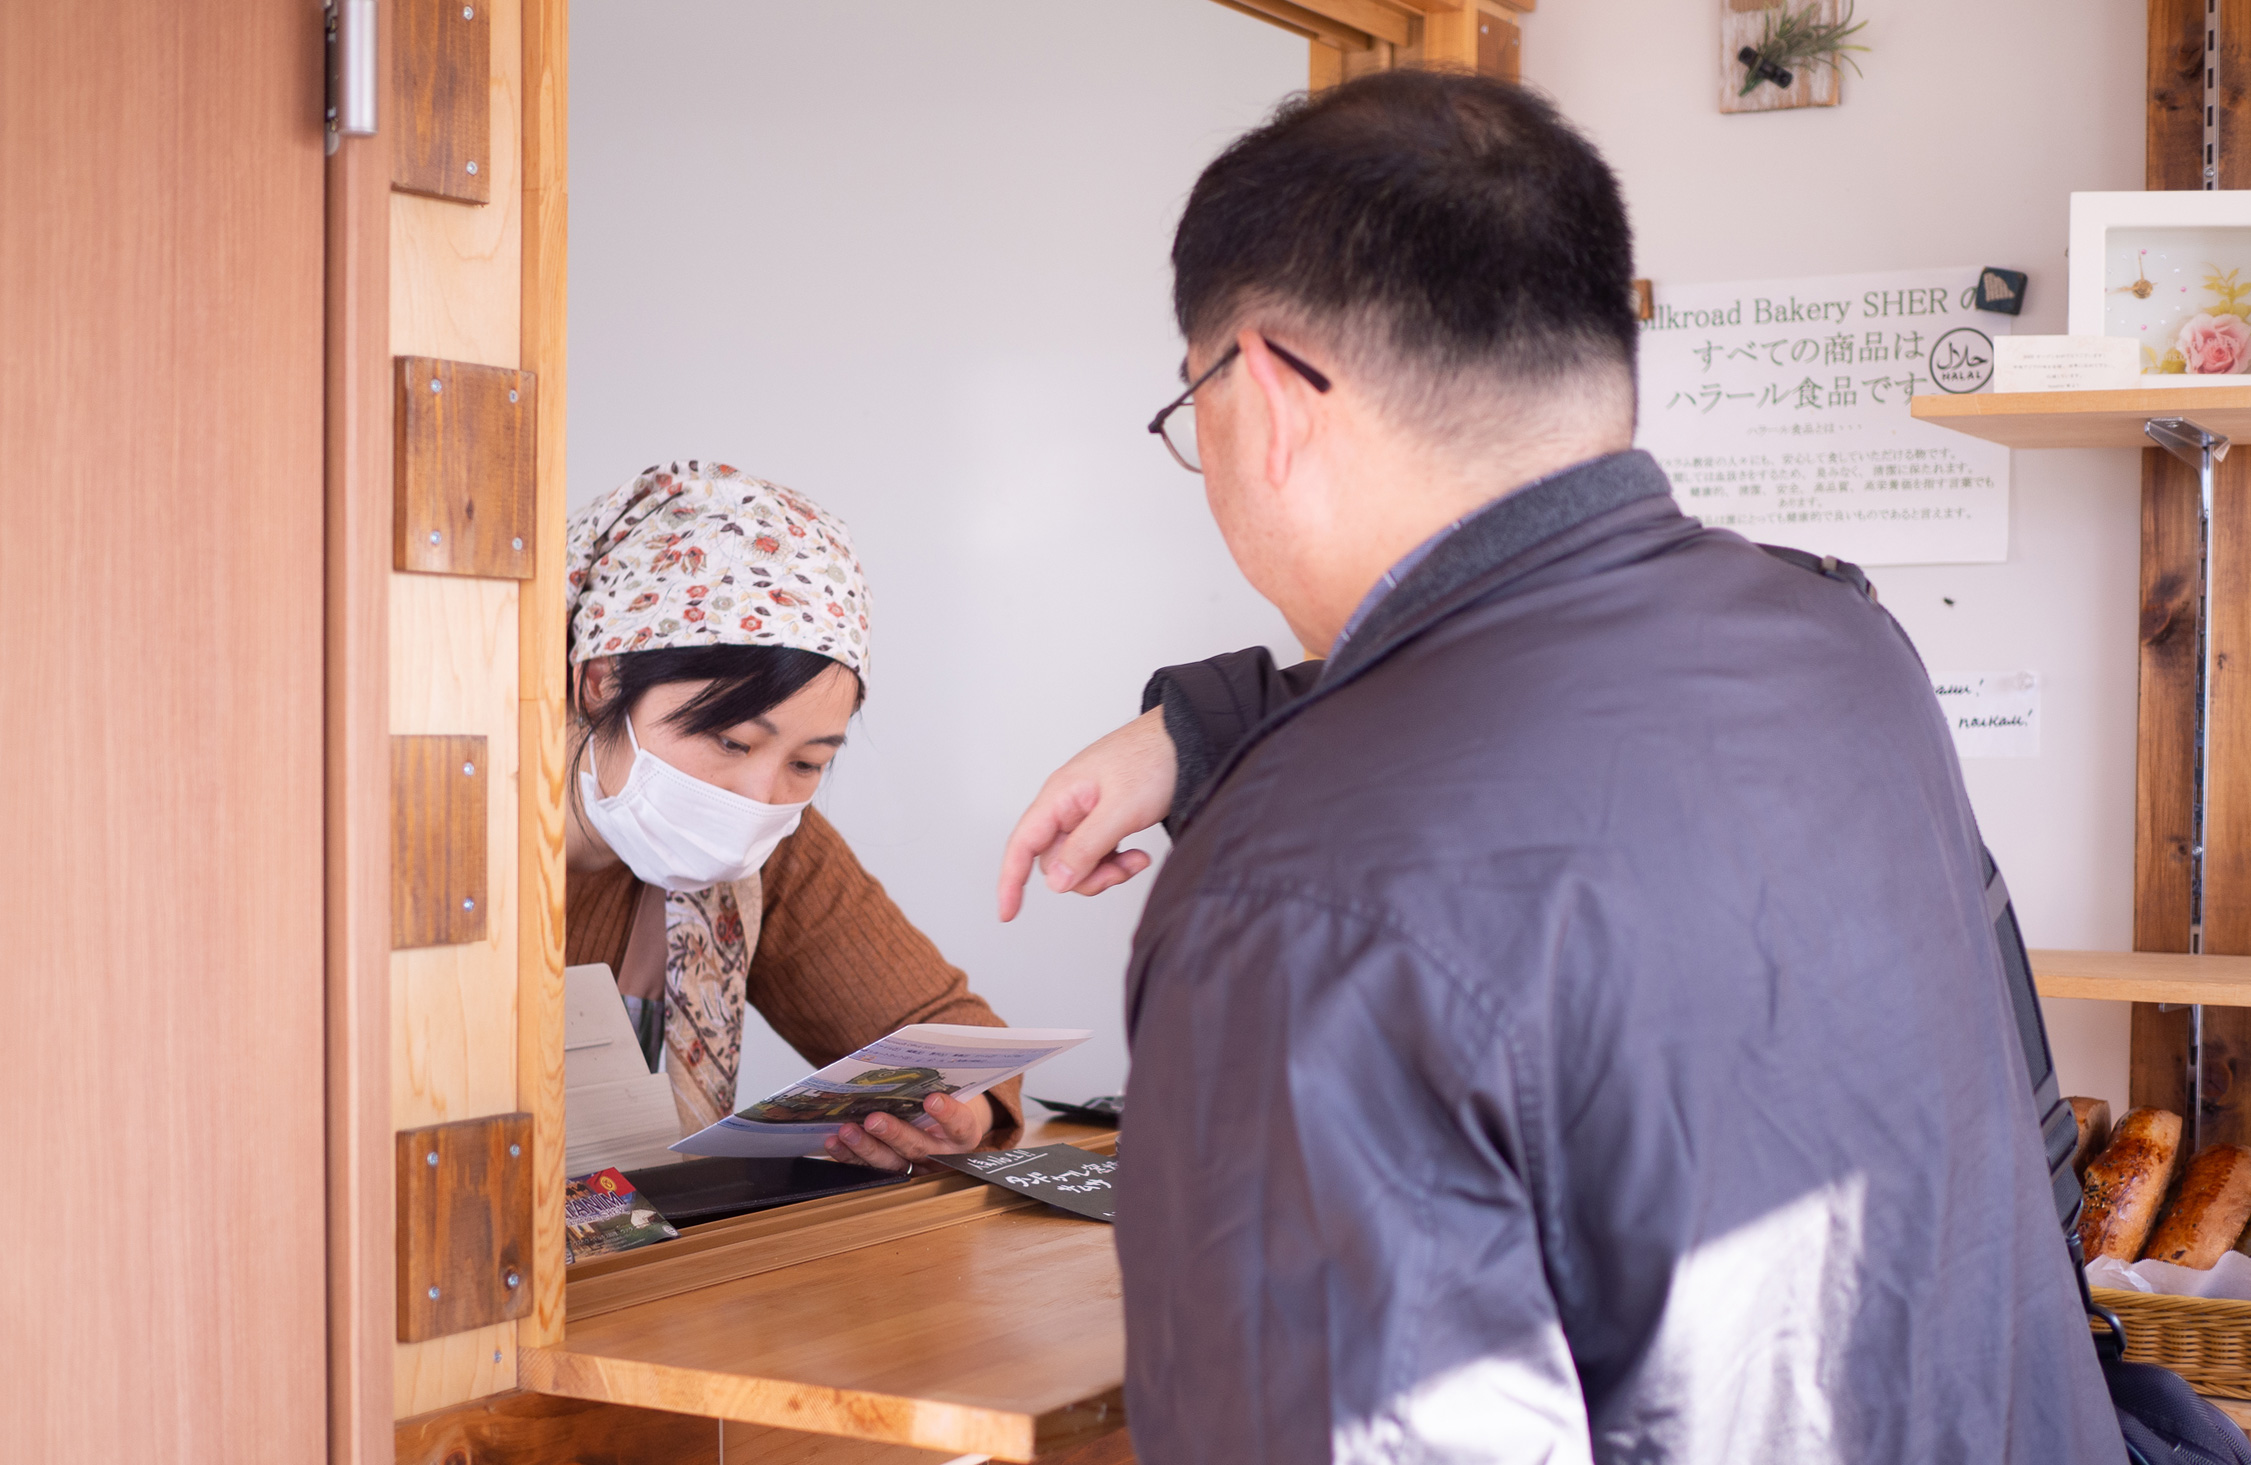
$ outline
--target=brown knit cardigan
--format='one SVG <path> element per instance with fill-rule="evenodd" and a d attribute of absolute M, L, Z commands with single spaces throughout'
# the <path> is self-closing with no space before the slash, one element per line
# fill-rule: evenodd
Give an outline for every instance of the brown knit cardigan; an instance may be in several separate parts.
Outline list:
<path fill-rule="evenodd" d="M 984 1026 L 1007 1025 L 968 986 L 965 974 L 945 961 L 929 938 L 913 926 L 856 858 L 838 831 L 818 811 L 808 808 L 795 832 L 779 844 L 761 871 L 763 919 L 747 976 L 746 1000 L 810 1065 L 821 1067 L 908 1023 L 934 1022 Z M 621 863 L 603 872 L 566 874 L 566 963 L 607 963 L 613 972 L 621 971 L 642 883 Z M 990 1142 L 1005 1144 L 1021 1127 L 1020 1078 L 989 1090 L 995 1116 Z"/>

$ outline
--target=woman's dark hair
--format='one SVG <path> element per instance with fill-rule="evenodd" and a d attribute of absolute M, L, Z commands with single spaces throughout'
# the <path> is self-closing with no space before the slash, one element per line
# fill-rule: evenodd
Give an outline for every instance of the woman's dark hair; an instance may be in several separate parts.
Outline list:
<path fill-rule="evenodd" d="M 707 681 L 711 684 L 672 713 L 666 721 L 687 737 L 712 733 L 760 717 L 842 663 L 818 653 L 791 647 L 728 644 L 697 647 L 667 648 L 611 656 L 610 697 L 590 712 L 583 701 L 583 677 L 573 676 L 569 690 L 571 705 L 585 727 L 586 740 L 621 737 L 633 708 L 655 687 L 678 682 Z M 864 684 L 859 684 L 854 706 L 864 699 Z"/>

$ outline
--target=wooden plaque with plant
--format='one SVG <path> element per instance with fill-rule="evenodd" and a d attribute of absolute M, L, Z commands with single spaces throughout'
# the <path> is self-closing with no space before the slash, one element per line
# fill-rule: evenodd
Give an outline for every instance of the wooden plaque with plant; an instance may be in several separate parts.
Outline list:
<path fill-rule="evenodd" d="M 1836 105 L 1841 99 L 1841 67 L 1860 68 L 1852 53 L 1865 53 L 1869 48 L 1855 40 L 1867 23 L 1854 18 L 1855 0 L 1720 0 L 1720 111 L 1749 112 Z"/>

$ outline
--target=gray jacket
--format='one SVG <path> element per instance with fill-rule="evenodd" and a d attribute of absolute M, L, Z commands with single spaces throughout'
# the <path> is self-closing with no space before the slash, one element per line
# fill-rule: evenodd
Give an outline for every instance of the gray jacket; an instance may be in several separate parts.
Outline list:
<path fill-rule="evenodd" d="M 1942 715 L 1905 637 L 1866 598 L 1680 515 L 1653 460 L 1634 452 L 1583 465 L 1483 510 L 1400 583 L 1308 690 L 1256 654 L 1161 674 L 1152 688 L 1214 775 L 1189 793 L 1137 935 L 1127 989 L 1133 1092 L 1118 1226 L 1129 1330 L 1129 1410 L 1139 1458 L 1153 1465 L 1308 1461 L 1913 1462 L 2061 1465 L 2124 1459 L 2050 1197 L 2021 1052 L 1983 903 L 1979 841 Z"/>

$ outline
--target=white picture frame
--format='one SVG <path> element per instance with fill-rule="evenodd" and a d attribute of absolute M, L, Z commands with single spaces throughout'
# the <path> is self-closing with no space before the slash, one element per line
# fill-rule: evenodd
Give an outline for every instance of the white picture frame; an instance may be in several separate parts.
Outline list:
<path fill-rule="evenodd" d="M 2076 192 L 2070 195 L 2068 318 L 2070 335 L 2124 337 L 2138 341 L 2141 367 L 2135 381 L 2142 388 L 2251 387 L 2251 190 L 2214 191 Z"/>

